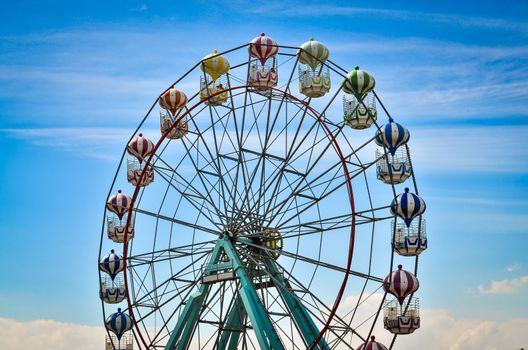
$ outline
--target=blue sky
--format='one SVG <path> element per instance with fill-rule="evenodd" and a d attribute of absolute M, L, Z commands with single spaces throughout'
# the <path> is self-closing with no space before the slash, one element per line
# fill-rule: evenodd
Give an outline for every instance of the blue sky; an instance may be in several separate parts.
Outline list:
<path fill-rule="evenodd" d="M 65 2 L 22 1 L 4 3 L 0 15 L 0 147 L 3 151 L 0 176 L 0 260 L 3 280 L 0 286 L 0 318 L 28 327 L 37 320 L 102 327 L 97 288 L 97 258 L 104 201 L 123 146 L 156 96 L 180 75 L 213 49 L 223 50 L 246 43 L 263 30 L 283 45 L 299 45 L 312 36 L 328 45 L 332 61 L 350 69 L 357 65 L 364 67 L 376 77 L 378 94 L 400 121 L 410 129 L 420 190 L 429 207 L 427 214 L 430 248 L 421 259 L 421 305 L 439 318 L 494 341 L 493 334 L 502 334 L 499 324 L 528 324 L 528 261 L 526 250 L 528 243 L 528 150 L 525 139 L 528 129 L 528 3 L 521 1 L 490 2 L 470 1 L 419 2 L 403 1 L 362 3 L 337 1 L 323 5 L 315 2 L 245 1 L 220 2 L 200 1 L 180 3 L 164 1 Z M 464 332 L 451 343 L 464 345 Z M 526 334 L 520 343 L 511 346 L 528 346 Z"/>

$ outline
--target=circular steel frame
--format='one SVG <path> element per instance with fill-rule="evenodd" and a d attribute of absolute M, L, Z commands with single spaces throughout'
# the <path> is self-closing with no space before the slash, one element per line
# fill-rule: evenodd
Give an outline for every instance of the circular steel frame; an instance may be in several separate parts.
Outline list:
<path fill-rule="evenodd" d="M 327 320 L 316 339 L 309 348 L 310 350 L 314 348 L 327 331 L 334 317 L 342 299 L 351 269 L 352 259 L 354 252 L 356 215 L 352 215 L 352 221 L 346 268 L 346 272 Z M 323 127 L 331 141 L 337 154 L 340 158 L 345 171 L 346 182 L 352 213 L 356 213 L 355 209 L 354 196 L 350 175 L 346 166 L 346 161 L 336 140 L 330 129 L 324 122 L 319 113 L 309 105 L 310 100 L 307 102 L 296 97 L 279 89 L 272 89 L 304 105 L 307 108 Z M 346 77 L 347 71 L 331 61 L 329 59 L 325 64 L 335 73 L 342 77 Z M 134 132 L 129 141 L 136 135 L 156 105 L 158 100 L 156 99 Z M 123 245 L 124 275 L 125 284 L 128 285 L 126 271 L 126 261 L 128 247 L 127 236 Z M 138 346 L 141 348 L 141 344 L 148 346 L 137 326 L 133 331 Z M 118 167 L 108 194 L 110 196 L 126 153 L 126 147 L 122 154 Z M 103 224 L 101 230 L 101 239 L 99 253 L 99 257 L 101 257 L 105 227 L 104 222 L 106 218 L 107 210 L 105 206 L 103 217 Z M 177 123 L 174 123 L 161 137 L 156 144 L 154 154 Z M 174 86 L 183 79 L 192 71 L 200 65 L 202 61 L 199 61 L 176 81 L 170 86 Z M 127 298 L 128 310 L 136 326 L 137 325 L 129 295 Z M 180 120 L 197 107 L 204 102 L 200 101 L 187 110 L 184 114 L 180 115 L 176 121 Z M 132 208 L 137 199 L 140 190 L 140 186 L 135 186 L 131 207 Z M 375 92 L 373 92 L 374 96 L 389 118 L 391 117 L 389 113 Z M 234 90 L 251 88 L 250 84 L 240 86 L 230 87 L 226 90 Z M 412 168 L 412 178 L 414 190 L 418 195 L 418 189 L 414 173 L 414 168 Z M 222 55 L 248 46 L 250 44 L 245 44 L 238 47 L 217 54 Z M 381 310 L 382 304 L 386 297 L 385 293 L 374 319 L 375 323 Z M 390 265 L 389 271 L 391 271 L 394 263 L 394 252 L 391 252 Z M 418 272 L 418 256 L 415 260 L 414 272 L 416 276 Z M 299 50 L 299 48 L 290 46 L 278 45 L 278 47 L 282 48 Z M 394 335 L 389 348 L 392 349 L 397 335 Z M 131 225 L 131 216 L 129 215 L 127 219 L 127 226 Z M 395 185 L 391 185 L 394 197 L 396 197 Z M 145 168 L 151 163 L 152 155 L 147 161 Z M 371 335 L 374 325 L 373 323 L 367 338 Z M 102 302 L 103 318 L 105 314 L 104 303 Z M 405 146 L 407 152 L 410 160 L 409 150 L 408 146 Z M 376 121 L 375 126 L 379 131 L 380 127 Z M 169 86 L 160 96 L 171 88 Z M 144 177 L 145 172 L 143 171 L 140 178 Z M 388 150 L 384 147 L 385 155 Z M 101 277 L 101 271 L 99 271 L 99 277 Z"/>

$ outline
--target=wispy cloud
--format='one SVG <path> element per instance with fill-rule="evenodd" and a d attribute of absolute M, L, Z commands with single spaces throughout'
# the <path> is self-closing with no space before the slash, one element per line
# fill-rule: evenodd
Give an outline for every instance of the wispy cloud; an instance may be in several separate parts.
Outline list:
<path fill-rule="evenodd" d="M 507 200 L 503 199 L 496 199 L 473 197 L 464 197 L 450 196 L 448 197 L 428 197 L 432 201 L 440 201 L 452 203 L 456 203 L 473 204 L 483 206 L 498 207 L 496 206 L 505 207 L 515 207 L 528 206 L 528 200 L 513 200 L 509 198 Z"/>
<path fill-rule="evenodd" d="M 528 126 L 520 126 L 514 127 L 499 126 L 497 127 L 419 127 L 411 129 L 411 139 L 410 144 L 413 161 L 417 169 L 435 170 L 439 172 L 486 172 L 490 173 L 497 172 L 515 172 L 528 173 L 528 165 L 518 161 L 528 155 L 528 149 L 518 146 L 523 144 L 524 136 L 528 131 Z"/>
<path fill-rule="evenodd" d="M 510 273 L 513 272 L 517 271 L 521 269 L 522 265 L 518 263 L 516 263 L 506 267 L 505 270 Z"/>
<path fill-rule="evenodd" d="M 499 280 L 501 281 L 492 280 L 489 287 L 485 287 L 484 285 L 479 285 L 478 290 L 480 294 L 490 295 L 511 294 L 515 294 L 519 292 L 524 286 L 528 285 L 528 275 L 525 275 L 518 278 Z"/>
<path fill-rule="evenodd" d="M 496 210 L 488 215 L 478 211 L 465 209 L 458 215 L 447 215 L 444 213 L 446 222 L 445 226 L 447 230 L 450 227 L 455 227 L 462 232 L 474 233 L 478 235 L 487 234 L 495 235 L 508 234 L 513 234 L 528 235 L 528 215 L 507 213 Z M 478 226 L 474 224 L 478 222 Z"/>
<path fill-rule="evenodd" d="M 39 146 L 57 149 L 66 152 L 74 153 L 82 157 L 89 157 L 98 159 L 116 161 L 119 156 L 130 136 L 133 130 L 110 128 L 48 128 L 46 129 L 0 129 L 0 133 L 4 134 L 8 137 L 25 140 L 30 143 Z"/>
<path fill-rule="evenodd" d="M 113 28 L 105 31 L 78 31 L 53 32 L 20 36 L 0 37 L 0 44 L 8 45 L 10 49 L 0 64 L 0 96 L 11 103 L 0 113 L 2 122 L 20 123 L 26 121 L 36 122 L 31 113 L 37 99 L 40 125 L 57 125 L 59 121 L 69 126 L 94 125 L 108 126 L 113 120 L 116 124 L 128 120 L 147 107 L 158 94 L 214 47 L 211 42 L 194 40 L 186 31 L 170 31 L 162 28 L 157 32 Z M 526 115 L 525 105 L 528 101 L 528 72 L 524 68 L 528 62 L 528 45 L 493 46 L 465 44 L 430 38 L 392 38 L 376 35 L 360 35 L 340 32 L 339 36 L 349 37 L 354 40 L 337 41 L 334 34 L 327 43 L 333 61 L 350 69 L 357 63 L 373 74 L 377 80 L 377 92 L 396 119 L 421 122 L 448 121 L 458 122 L 476 119 L 510 116 L 521 118 Z M 241 34 L 229 37 L 230 41 L 239 44 L 251 39 Z M 167 45 L 167 37 L 177 37 L 179 45 Z M 281 67 L 281 79 L 288 77 L 288 65 Z M 356 52 L 368 52 L 368 55 L 356 56 L 352 64 L 350 55 Z M 283 44 L 290 36 L 277 36 L 277 40 Z M 187 90 L 190 94 L 198 88 L 196 83 Z M 29 85 L 41 87 L 26 93 Z M 68 110 L 69 118 L 58 117 Z M 336 75 L 332 85 L 336 86 L 339 79 Z M 216 35 L 223 35 L 220 29 Z"/>
<path fill-rule="evenodd" d="M 459 128 L 443 128 L 439 127 L 431 128 L 419 127 L 411 129 L 410 149 L 414 166 L 422 172 L 451 173 L 481 172 L 490 173 L 528 173 L 528 164 L 517 161 L 528 156 L 528 149 L 516 146 L 523 143 L 524 137 L 528 131 L 528 126 L 514 127 L 497 127 Z M 114 159 L 133 132 L 133 127 L 127 128 L 41 128 L 15 129 L 0 129 L 0 133 L 41 146 L 51 147 L 61 150 L 76 153 L 81 156 L 87 156 L 105 159 Z M 460 202 L 473 203 L 478 202 L 484 205 L 493 205 L 497 204 L 494 199 L 472 198 L 456 198 Z M 159 136 L 159 130 L 151 128 L 157 126 L 157 119 L 152 118 L 145 131 L 152 138 Z"/>
<path fill-rule="evenodd" d="M 428 57 L 434 56 L 438 58 L 450 58 L 459 60 L 466 58 L 473 58 L 480 62 L 511 58 L 519 58 L 528 53 L 528 46 L 524 45 L 495 46 L 473 43 L 471 44 L 417 36 L 413 37 L 403 37 L 389 38 L 371 34 L 366 34 L 356 37 L 351 33 L 344 33 L 343 31 L 342 35 L 348 34 L 353 36 L 354 40 L 350 42 L 329 38 L 329 41 L 324 40 L 330 49 L 331 54 L 340 53 L 349 53 L 354 51 L 361 52 L 368 52 L 369 54 L 389 53 L 399 55 L 413 53 L 413 56 L 421 51 L 421 54 Z M 436 67 L 439 69 L 448 69 L 457 70 L 460 66 L 445 65 Z M 408 59 L 413 59 L 413 57 L 408 57 Z M 404 68 L 409 68 L 407 64 Z M 385 57 L 387 60 L 391 57 Z"/>
<path fill-rule="evenodd" d="M 144 3 L 143 3 L 138 6 L 131 9 L 132 11 L 143 12 L 148 10 L 148 5 Z"/>
<path fill-rule="evenodd" d="M 328 5 L 304 4 L 297 4 L 293 6 L 289 3 L 287 4 L 275 2 L 263 7 L 245 8 L 244 11 L 252 13 L 257 13 L 264 16 L 268 15 L 288 17 L 315 16 L 313 17 L 330 16 L 346 17 L 354 16 L 367 15 L 403 21 L 410 21 L 425 22 L 456 26 L 507 30 L 528 33 L 528 25 L 524 22 L 519 22 L 512 20 L 507 20 L 498 18 L 467 16 L 455 14 L 411 11 L 381 8 L 373 8 L 342 6 Z"/>

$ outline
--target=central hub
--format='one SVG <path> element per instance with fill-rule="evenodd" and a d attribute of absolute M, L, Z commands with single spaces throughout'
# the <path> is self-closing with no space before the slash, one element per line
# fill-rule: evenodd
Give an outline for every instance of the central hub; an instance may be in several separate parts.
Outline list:
<path fill-rule="evenodd" d="M 233 239 L 237 238 L 239 236 L 237 231 L 230 229 L 225 229 L 222 233 L 222 235 L 226 235 L 230 238 Z"/>
<path fill-rule="evenodd" d="M 222 233 L 222 235 L 227 235 L 229 239 L 245 245 L 247 249 L 264 256 L 268 255 L 275 259 L 279 257 L 283 248 L 283 239 L 278 230 L 272 227 L 268 227 L 257 225 L 248 225 L 242 228 L 238 225 L 228 224 Z"/>

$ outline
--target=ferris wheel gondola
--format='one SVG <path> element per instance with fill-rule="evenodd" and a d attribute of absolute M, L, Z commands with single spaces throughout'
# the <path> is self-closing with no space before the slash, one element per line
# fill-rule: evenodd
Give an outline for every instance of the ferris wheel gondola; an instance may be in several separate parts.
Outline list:
<path fill-rule="evenodd" d="M 316 41 L 312 38 L 301 46 L 298 53 L 299 57 L 299 92 L 311 98 L 316 98 L 321 97 L 330 91 L 331 86 L 330 73 L 330 68 L 323 64 L 329 59 L 329 50 L 325 45 L 318 41 Z"/>
<path fill-rule="evenodd" d="M 279 47 L 275 41 L 263 33 L 258 37 L 254 38 L 250 43 L 248 49 L 250 56 L 256 60 L 251 62 L 248 78 L 248 84 L 257 91 L 265 91 L 277 86 L 278 80 L 278 70 L 275 58 L 279 51 Z"/>
<path fill-rule="evenodd" d="M 204 72 L 204 76 L 200 78 L 200 98 L 204 104 L 214 106 L 221 106 L 227 101 L 228 95 L 226 75 L 230 68 L 229 62 L 223 55 L 219 54 L 217 50 L 214 50 L 214 52 L 204 57 L 200 65 L 200 69 Z"/>

